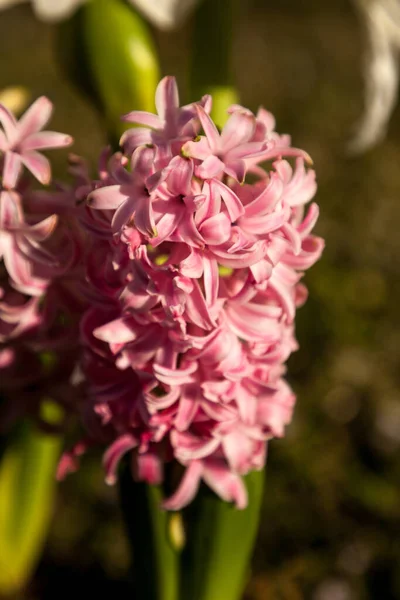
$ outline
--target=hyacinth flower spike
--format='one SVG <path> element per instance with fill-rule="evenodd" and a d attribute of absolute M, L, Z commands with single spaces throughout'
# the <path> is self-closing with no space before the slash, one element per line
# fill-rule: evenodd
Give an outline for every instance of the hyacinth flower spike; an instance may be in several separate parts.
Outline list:
<path fill-rule="evenodd" d="M 236 107 L 220 135 L 201 102 L 180 110 L 175 81 L 168 77 L 161 81 L 156 92 L 160 117 L 146 115 L 143 120 L 151 134 L 151 145 L 142 145 L 134 133 L 123 138 L 124 155 L 116 155 L 109 163 L 109 173 L 88 188 L 86 211 L 109 228 L 108 242 L 103 230 L 89 229 L 91 237 L 101 236 L 103 260 L 97 263 L 90 258 L 90 279 L 100 297 L 84 318 L 85 371 L 94 403 L 91 423 L 103 414 L 109 431 L 116 430 L 105 458 L 108 482 L 115 481 L 118 464 L 123 455 L 133 450 L 135 475 L 154 484 L 154 474 L 162 478 L 164 461 L 174 460 L 185 469 L 180 485 L 163 504 L 168 510 L 179 510 L 193 499 L 203 481 L 225 501 L 232 501 L 243 510 L 247 504 L 243 475 L 263 467 L 269 438 L 282 436 L 293 411 L 294 395 L 282 378 L 286 357 L 297 347 L 292 333 L 295 310 L 305 299 L 305 290 L 299 283 L 303 269 L 308 268 L 321 254 L 323 242 L 310 233 L 319 212 L 314 204 L 305 216 L 303 208 L 315 192 L 314 173 L 304 167 L 304 152 L 287 147 L 298 159 L 293 169 L 279 154 L 289 139 L 278 137 L 264 111 L 252 116 L 248 110 Z M 272 139 L 276 161 L 264 175 L 256 163 L 249 166 L 257 181 L 241 185 L 214 160 L 216 151 L 229 165 L 233 151 L 249 160 L 251 146 L 251 161 L 261 162 Z M 191 158 L 184 154 L 193 147 L 207 149 Z M 187 125 L 200 139 L 188 141 Z M 178 121 L 182 110 L 186 113 L 182 124 Z M 161 154 L 162 166 L 154 164 Z M 219 167 L 211 170 L 211 160 Z"/>

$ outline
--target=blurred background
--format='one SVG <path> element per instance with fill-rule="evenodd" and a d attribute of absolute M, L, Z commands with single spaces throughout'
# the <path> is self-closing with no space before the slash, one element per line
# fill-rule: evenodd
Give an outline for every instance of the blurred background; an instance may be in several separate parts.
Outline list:
<path fill-rule="evenodd" d="M 298 396 L 296 414 L 285 439 L 270 444 L 262 520 L 245 600 L 313 600 L 400 599 L 400 328 L 399 323 L 400 269 L 400 109 L 395 110 L 386 140 L 358 158 L 346 155 L 346 145 L 363 108 L 362 56 L 365 48 L 362 28 L 350 0 L 332 2 L 287 0 L 250 0 L 242 3 L 242 13 L 235 38 L 234 53 L 235 75 L 243 104 L 255 110 L 261 103 L 276 116 L 279 133 L 291 133 L 294 145 L 305 149 L 313 156 L 319 184 L 317 199 L 322 214 L 316 232 L 327 240 L 323 258 L 305 277 L 310 293 L 307 305 L 298 312 L 297 332 L 301 348 L 290 360 L 288 377 Z M 128 549 L 121 524 L 116 491 L 105 486 L 99 456 L 92 453 L 84 460 L 81 470 L 59 485 L 52 526 L 43 558 L 24 599 L 31 600 L 64 599 L 87 588 L 93 597 L 130 598 Z M 34 97 L 47 94 L 57 106 L 51 129 L 71 133 L 76 140 L 73 150 L 95 164 L 99 148 L 106 142 L 99 118 L 92 106 L 64 79 L 54 55 L 56 27 L 37 22 L 27 4 L 0 13 L 0 90 L 13 85 L 24 85 Z M 165 74 L 176 74 L 184 96 L 187 47 L 191 32 L 190 20 L 182 29 L 168 34 L 155 32 Z M 61 175 L 66 154 L 55 153 L 55 175 Z"/>

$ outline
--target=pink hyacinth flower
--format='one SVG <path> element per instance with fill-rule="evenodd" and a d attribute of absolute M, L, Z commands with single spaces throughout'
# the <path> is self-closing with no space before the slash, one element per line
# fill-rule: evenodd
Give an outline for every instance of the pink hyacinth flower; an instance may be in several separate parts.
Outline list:
<path fill-rule="evenodd" d="M 18 121 L 6 107 L 0 104 L 0 123 L 3 129 L 0 133 L 0 151 L 3 155 L 4 162 L 2 175 L 3 187 L 9 189 L 15 188 L 23 165 L 30 171 L 39 182 L 45 185 L 50 182 L 51 170 L 49 160 L 38 151 L 69 146 L 72 142 L 71 136 L 51 131 L 41 131 L 51 117 L 53 105 L 45 96 L 37 99 Z"/>
<path fill-rule="evenodd" d="M 138 125 L 121 136 L 122 149 L 102 165 L 99 178 L 91 182 L 86 171 L 75 167 L 74 204 L 70 214 L 63 204 L 62 216 L 76 217 L 83 230 L 84 245 L 77 244 L 87 306 L 80 323 L 83 356 L 79 366 L 89 392 L 83 404 L 83 415 L 90 443 L 107 443 L 104 459 L 107 483 L 116 483 L 120 459 L 129 452 L 135 478 L 157 484 L 170 472 L 163 465 L 170 462 L 184 472 L 176 490 L 162 505 L 169 510 L 179 510 L 193 499 L 202 481 L 223 499 L 242 509 L 248 504 L 243 475 L 264 468 L 269 440 L 282 437 L 293 415 L 295 396 L 284 379 L 286 358 L 298 348 L 294 332 L 295 311 L 305 300 L 308 292 L 299 279 L 322 253 L 323 241 L 311 233 L 319 214 L 316 203 L 304 208 L 316 192 L 316 181 L 307 153 L 291 146 L 289 137 L 275 133 L 273 116 L 262 108 L 256 115 L 239 105 L 229 107 L 227 123 L 220 133 L 210 116 L 210 97 L 180 108 L 175 78 L 165 77 L 156 88 L 156 115 L 135 110 L 124 118 Z M 76 455 L 65 459 L 63 471 L 76 468 Z"/>

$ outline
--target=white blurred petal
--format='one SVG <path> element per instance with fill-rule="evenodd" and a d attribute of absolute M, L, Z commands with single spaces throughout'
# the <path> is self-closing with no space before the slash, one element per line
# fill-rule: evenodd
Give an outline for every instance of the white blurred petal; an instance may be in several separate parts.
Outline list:
<path fill-rule="evenodd" d="M 39 19 L 46 21 L 57 21 L 71 16 L 77 7 L 86 0 L 33 0 L 33 8 L 36 15 Z"/>
<path fill-rule="evenodd" d="M 349 145 L 349 150 L 353 152 L 361 152 L 367 150 L 384 137 L 389 119 L 392 113 L 397 100 L 397 91 L 399 74 L 398 57 L 400 45 L 400 0 L 354 0 L 360 15 L 366 26 L 369 46 L 365 62 L 364 72 L 365 80 L 365 111 L 358 125 L 356 134 Z"/>
<path fill-rule="evenodd" d="M 131 3 L 153 24 L 161 29 L 168 30 L 176 28 L 188 15 L 194 8 L 199 1 L 200 0 L 130 0 Z"/>

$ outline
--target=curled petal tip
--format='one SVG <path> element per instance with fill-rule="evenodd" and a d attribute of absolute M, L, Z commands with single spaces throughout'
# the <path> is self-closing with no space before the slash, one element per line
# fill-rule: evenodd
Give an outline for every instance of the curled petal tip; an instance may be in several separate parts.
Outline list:
<path fill-rule="evenodd" d="M 305 152 L 304 155 L 305 160 L 308 165 L 310 166 L 314 166 L 314 162 L 310 155 L 309 154 Z"/>
<path fill-rule="evenodd" d="M 113 486 L 117 483 L 116 482 L 117 479 L 115 475 L 107 475 L 105 478 L 105 483 L 109 486 Z"/>

